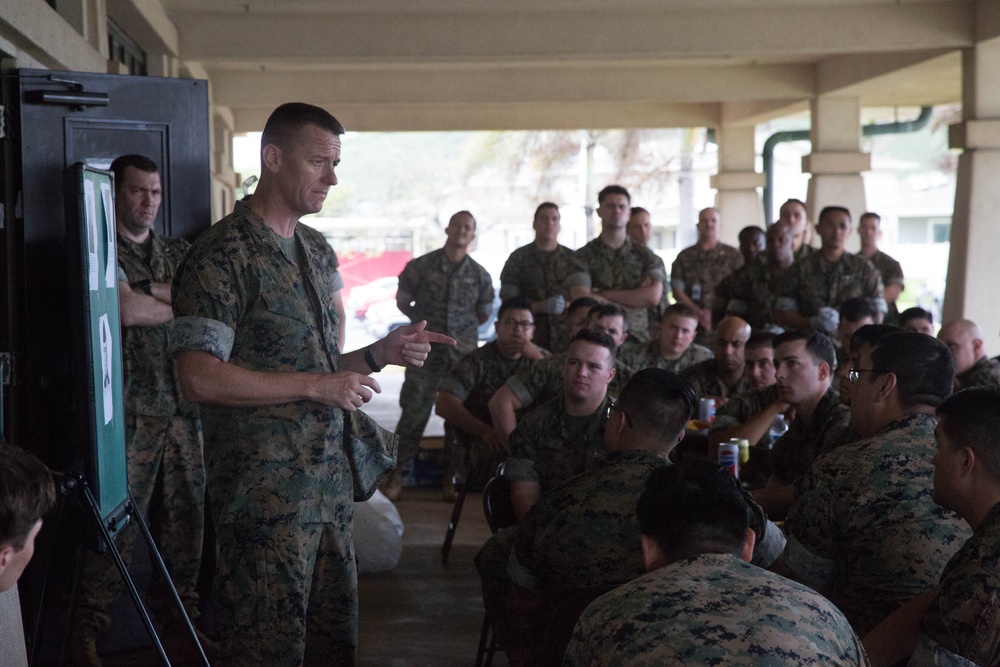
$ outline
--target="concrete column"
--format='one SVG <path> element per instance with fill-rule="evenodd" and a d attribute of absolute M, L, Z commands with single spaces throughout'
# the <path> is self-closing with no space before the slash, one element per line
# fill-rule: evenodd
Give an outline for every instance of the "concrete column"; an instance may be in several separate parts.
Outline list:
<path fill-rule="evenodd" d="M 811 102 L 812 127 L 811 131 L 812 153 L 802 158 L 802 172 L 812 174 L 808 187 L 807 206 L 810 220 L 816 222 L 823 207 L 831 205 L 844 206 L 850 210 L 855 221 L 866 209 L 866 199 L 861 172 L 870 170 L 870 156 L 861 149 L 860 101 L 856 98 L 832 97 L 818 97 Z M 851 241 L 857 250 L 858 240 L 854 235 Z"/>
<path fill-rule="evenodd" d="M 1000 350 L 996 335 L 1000 328 L 1000 310 L 995 308 L 996 277 L 996 259 L 1000 251 L 1000 227 L 996 223 L 997 212 L 1000 208 L 1000 190 L 995 186 L 1000 178 L 1000 89 L 995 85 L 1000 78 L 1000 41 L 994 40 L 963 50 L 963 122 L 950 127 L 950 145 L 964 151 L 959 159 L 954 211 L 952 220 L 950 254 L 942 321 L 963 317 L 976 321 L 982 329 L 987 352 L 992 355 Z"/>
<path fill-rule="evenodd" d="M 720 238 L 723 242 L 734 246 L 738 245 L 738 231 L 744 227 L 753 225 L 763 227 L 763 213 L 761 199 L 757 189 L 764 186 L 764 175 L 756 171 L 755 128 L 751 126 L 723 126 L 716 131 L 718 150 L 718 174 L 711 176 L 711 187 L 717 190 L 714 206 L 719 209 L 722 223 Z"/>

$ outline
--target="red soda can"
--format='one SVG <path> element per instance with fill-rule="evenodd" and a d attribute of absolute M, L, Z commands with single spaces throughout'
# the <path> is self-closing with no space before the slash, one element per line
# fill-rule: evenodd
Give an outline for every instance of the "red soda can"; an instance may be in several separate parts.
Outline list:
<path fill-rule="evenodd" d="M 740 456 L 739 445 L 734 443 L 720 443 L 718 450 L 718 463 L 732 473 L 734 477 L 739 478 L 739 464 Z"/>

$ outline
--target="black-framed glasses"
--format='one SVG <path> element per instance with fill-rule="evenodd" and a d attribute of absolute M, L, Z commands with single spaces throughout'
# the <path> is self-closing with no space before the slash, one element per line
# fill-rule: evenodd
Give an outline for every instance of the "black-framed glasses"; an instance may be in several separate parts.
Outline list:
<path fill-rule="evenodd" d="M 608 406 L 606 418 L 610 419 L 612 411 L 620 412 L 623 416 L 628 427 L 632 428 L 631 420 L 625 411 L 615 403 Z"/>
<path fill-rule="evenodd" d="M 851 368 L 848 373 L 848 379 L 851 384 L 856 383 L 860 376 L 860 373 L 868 373 L 883 374 L 887 371 L 883 371 L 872 369 L 859 369 Z"/>
<path fill-rule="evenodd" d="M 506 319 L 500 322 L 500 325 L 512 329 L 530 330 L 535 324 L 534 321 Z"/>

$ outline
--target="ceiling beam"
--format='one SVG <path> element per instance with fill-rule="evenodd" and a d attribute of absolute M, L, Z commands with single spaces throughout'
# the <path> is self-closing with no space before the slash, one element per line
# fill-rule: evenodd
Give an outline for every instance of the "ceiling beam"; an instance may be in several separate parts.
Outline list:
<path fill-rule="evenodd" d="M 263 98 L 279 102 L 295 99 L 316 104 L 331 103 L 352 104 L 431 103 L 563 103 L 604 102 L 621 104 L 644 103 L 682 103 L 737 100 L 780 99 L 812 96 L 814 71 L 811 65 L 708 67 L 588 67 L 582 64 L 576 67 L 553 70 L 539 68 L 451 69 L 446 71 L 378 70 L 325 72 L 321 71 L 270 71 L 258 72 L 209 69 L 215 103 L 232 106 L 255 105 Z"/>
<path fill-rule="evenodd" d="M 639 9 L 536 11 L 509 9 L 417 13 L 353 12 L 238 13 L 203 11 L 177 11 L 172 14 L 181 39 L 181 58 L 202 61 L 242 59 L 254 62 L 345 62 L 486 61 L 572 59 L 634 59 L 763 58 L 781 56 L 912 50 L 916 44 L 923 49 L 954 49 L 973 45 L 975 37 L 975 3 L 930 1 L 888 4 L 833 4 L 757 6 L 649 7 Z"/>
<path fill-rule="evenodd" d="M 624 106 L 616 103 L 583 103 L 567 105 L 552 104 L 492 104 L 487 106 L 454 104 L 389 104 L 376 106 L 343 104 L 323 105 L 351 131 L 460 131 L 489 130 L 538 130 L 569 129 L 695 127 L 716 126 L 719 118 L 719 104 L 636 104 Z M 273 110 L 273 106 L 241 107 L 233 110 L 234 131 L 238 133 L 261 131 L 268 116 Z"/>

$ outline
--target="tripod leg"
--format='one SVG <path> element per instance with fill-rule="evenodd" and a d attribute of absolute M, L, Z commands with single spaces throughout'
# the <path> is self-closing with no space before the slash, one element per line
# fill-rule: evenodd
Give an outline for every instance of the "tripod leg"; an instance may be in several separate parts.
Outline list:
<path fill-rule="evenodd" d="M 138 613 L 148 633 L 162 664 L 166 667 L 170 667 L 170 663 L 146 609 L 123 560 L 101 517 L 98 505 L 91 492 L 89 486 L 83 485 L 83 491 L 86 501 L 99 528 L 124 584 L 130 595 Z M 145 526 L 135 509 L 134 500 L 129 495 L 129 514 L 133 520 L 138 518 L 140 526 Z"/>
<path fill-rule="evenodd" d="M 206 667 L 211 667 L 198 638 L 193 625 L 178 594 L 150 532 L 143 518 L 137 512 L 133 517 L 136 521 L 148 547 L 153 560 L 159 570 L 172 599 L 178 610 L 182 619 L 198 649 L 199 654 Z M 134 508 L 135 503 L 130 494 L 129 499 Z"/>

